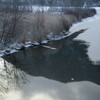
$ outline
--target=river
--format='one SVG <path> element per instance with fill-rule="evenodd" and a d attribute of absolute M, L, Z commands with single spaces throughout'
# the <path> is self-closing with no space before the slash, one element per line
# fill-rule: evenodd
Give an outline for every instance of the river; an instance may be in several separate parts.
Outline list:
<path fill-rule="evenodd" d="M 0 100 L 53 100 L 100 100 L 100 47 L 99 43 L 100 37 L 99 31 L 100 32 L 99 28 L 100 24 L 100 9 L 98 9 L 98 14 L 93 17 L 89 19 L 87 19 L 83 22 L 73 25 L 71 29 L 70 30 L 70 35 L 66 38 L 61 40 L 49 42 L 46 46 L 40 46 L 36 48 L 31 47 L 26 49 L 25 51 L 21 51 L 11 55 L 0 58 Z"/>

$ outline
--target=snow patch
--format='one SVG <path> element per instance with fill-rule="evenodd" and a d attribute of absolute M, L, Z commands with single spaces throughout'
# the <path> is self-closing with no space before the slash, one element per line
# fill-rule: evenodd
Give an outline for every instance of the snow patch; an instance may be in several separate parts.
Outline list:
<path fill-rule="evenodd" d="M 78 22 L 72 25 L 72 27 L 68 30 L 70 31 L 70 35 L 74 32 L 71 30 L 73 30 L 77 27 L 88 22 L 92 22 L 96 19 L 100 19 L 100 8 L 94 8 L 97 10 L 97 14 L 92 17 L 87 18 L 82 20 L 81 22 Z M 76 31 L 76 30 L 75 29 L 75 31 Z"/>

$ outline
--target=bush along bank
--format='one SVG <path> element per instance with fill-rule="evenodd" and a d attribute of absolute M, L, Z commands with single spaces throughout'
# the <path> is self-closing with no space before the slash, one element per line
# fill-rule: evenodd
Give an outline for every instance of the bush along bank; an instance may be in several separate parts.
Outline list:
<path fill-rule="evenodd" d="M 12 53 L 18 52 L 18 51 L 26 49 L 26 48 L 31 46 L 35 47 L 40 45 L 44 45 L 50 41 L 57 40 L 59 40 L 68 36 L 69 30 L 72 25 L 77 22 L 79 22 L 83 19 L 90 17 L 91 17 L 96 14 L 96 10 L 94 9 L 75 9 L 77 8 L 71 9 L 64 9 L 66 8 L 62 9 L 62 13 L 60 14 L 55 14 L 39 12 L 31 13 L 24 14 L 26 13 L 24 13 L 19 21 L 16 25 L 14 29 L 15 29 L 14 31 L 15 37 L 12 37 L 8 35 L 4 35 L 6 36 L 2 38 L 5 40 L 3 43 L 6 41 L 6 45 L 2 45 L 2 43 L 1 42 L 2 51 L 1 49 L 0 54 L 1 56 L 5 55 L 8 55 Z M 15 41 L 12 42 L 12 40 L 13 40 Z M 11 26 L 10 28 L 12 29 Z M 8 28 L 7 26 L 6 28 Z M 9 41 L 10 39 L 11 41 Z"/>

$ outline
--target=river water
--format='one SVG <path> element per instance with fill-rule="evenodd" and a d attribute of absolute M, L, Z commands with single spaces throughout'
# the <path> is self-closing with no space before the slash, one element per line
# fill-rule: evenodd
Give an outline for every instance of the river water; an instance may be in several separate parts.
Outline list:
<path fill-rule="evenodd" d="M 100 23 L 100 11 L 98 8 L 98 14 L 92 18 L 85 21 L 81 23 L 79 23 L 75 25 L 70 29 L 70 33 L 75 33 L 73 34 L 72 34 L 68 37 L 64 39 L 56 41 L 50 42 L 46 45 L 51 47 L 53 48 L 48 48 L 41 46 L 37 48 L 30 47 L 24 51 L 21 51 L 17 53 L 7 56 L 0 58 L 0 100 L 4 100 L 2 99 L 9 100 L 100 100 L 100 44 L 99 46 L 100 33 L 99 29 Z"/>

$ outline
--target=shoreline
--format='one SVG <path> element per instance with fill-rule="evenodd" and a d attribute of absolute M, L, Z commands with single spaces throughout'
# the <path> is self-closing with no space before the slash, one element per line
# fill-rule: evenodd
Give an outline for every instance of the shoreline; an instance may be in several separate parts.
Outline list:
<path fill-rule="evenodd" d="M 47 44 L 49 42 L 60 40 L 65 38 L 71 35 L 72 34 L 74 34 L 74 32 L 71 32 L 71 30 L 73 27 L 77 27 L 78 25 L 83 23 L 87 21 L 91 21 L 92 20 L 96 18 L 94 17 L 98 14 L 93 15 L 95 16 L 85 18 L 84 20 L 84 18 L 80 21 L 72 24 L 74 25 L 70 26 L 69 31 L 64 32 L 63 35 L 57 35 L 59 36 L 55 35 L 57 36 L 52 36 L 52 33 L 50 33 L 47 37 L 49 38 L 46 40 L 42 40 L 41 42 L 33 41 L 35 42 L 28 41 L 30 42 L 20 43 L 21 44 L 15 43 L 11 44 L 10 47 L 5 48 L 4 50 L 0 50 L 0 57 L 7 55 L 9 55 L 17 52 L 22 51 L 30 47 L 36 48 L 37 47 L 41 45 L 44 45 L 44 47 L 46 43 Z M 97 11 L 96 8 L 95 10 Z"/>

